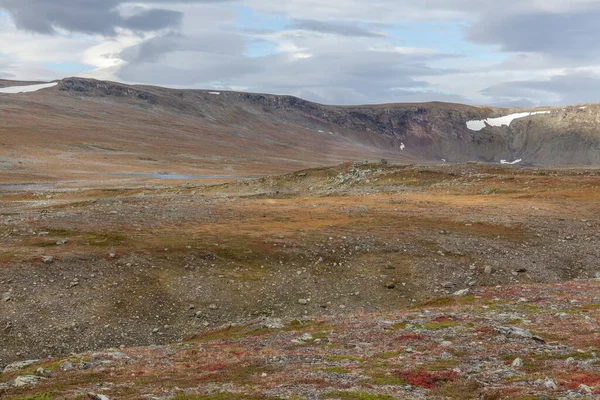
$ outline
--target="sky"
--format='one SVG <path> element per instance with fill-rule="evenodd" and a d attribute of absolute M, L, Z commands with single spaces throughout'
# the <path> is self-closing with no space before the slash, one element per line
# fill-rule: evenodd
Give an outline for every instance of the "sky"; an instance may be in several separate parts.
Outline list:
<path fill-rule="evenodd" d="M 445 101 L 481 105 L 526 107 L 600 102 L 600 0 L 181 0 L 0 0 L 0 78 L 19 80 L 52 80 L 72 76 L 181 88 L 248 91 L 291 95 L 326 104 L 365 104 L 402 102 Z"/>

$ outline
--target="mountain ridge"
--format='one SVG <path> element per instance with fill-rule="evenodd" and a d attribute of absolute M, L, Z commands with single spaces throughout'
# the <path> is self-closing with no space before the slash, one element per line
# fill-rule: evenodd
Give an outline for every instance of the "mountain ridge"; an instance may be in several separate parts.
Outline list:
<path fill-rule="evenodd" d="M 233 173 L 237 175 L 258 175 L 289 172 L 305 167 L 337 164 L 344 161 L 377 160 L 384 158 L 396 163 L 495 162 L 520 160 L 527 165 L 600 165 L 600 105 L 545 107 L 532 109 L 483 107 L 441 102 L 345 106 L 332 106 L 315 103 L 292 96 L 241 92 L 162 88 L 157 86 L 134 85 L 80 78 L 64 78 L 54 87 L 31 93 L 0 96 L 2 117 L 0 124 L 6 154 L 22 154 L 25 147 L 37 158 L 25 161 L 7 156 L 0 171 L 16 173 L 20 176 L 33 175 L 38 180 L 97 179 L 90 171 L 108 174 L 169 172 L 193 175 Z M 548 110 L 550 114 L 530 116 L 513 121 L 509 126 L 487 126 L 479 132 L 467 128 L 468 121 L 502 117 L 512 113 Z M 81 150 L 91 146 L 113 149 L 109 154 Z M 44 168 L 35 160 L 40 159 L 51 168 Z M 44 138 L 43 132 L 52 134 L 52 139 Z M 59 169 L 64 172 L 48 174 Z"/>

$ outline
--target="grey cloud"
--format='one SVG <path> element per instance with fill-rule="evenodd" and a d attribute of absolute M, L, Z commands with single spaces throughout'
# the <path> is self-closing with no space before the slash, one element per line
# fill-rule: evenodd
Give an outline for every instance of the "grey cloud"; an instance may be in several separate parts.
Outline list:
<path fill-rule="evenodd" d="M 555 99 L 557 100 L 546 100 L 547 105 L 564 105 L 582 103 L 594 103 L 600 101 L 600 76 L 594 74 L 571 71 L 567 74 L 554 76 L 546 80 L 522 81 L 515 81 L 503 83 L 489 87 L 483 90 L 482 94 L 498 99 L 502 102 L 502 99 L 508 100 L 512 98 Z"/>
<path fill-rule="evenodd" d="M 370 31 L 361 27 L 358 23 L 349 23 L 331 22 L 312 20 L 296 20 L 295 22 L 288 26 L 288 28 L 293 29 L 305 30 L 329 34 L 333 34 L 350 37 L 368 37 L 372 38 L 377 37 L 385 37 L 385 35 Z"/>
<path fill-rule="evenodd" d="M 177 11 L 155 8 L 143 10 L 131 16 L 122 16 L 116 7 L 134 0 L 0 0 L 0 7 L 6 10 L 10 14 L 16 25 L 20 29 L 46 34 L 52 34 L 58 28 L 73 32 L 92 34 L 114 35 L 116 28 L 124 28 L 136 31 L 152 31 L 175 26 L 179 24 L 183 15 Z M 210 3 L 219 2 L 219 0 L 190 0 L 186 1 L 176 1 L 170 3 Z M 161 1 L 148 0 L 140 2 L 149 4 L 154 3 L 166 4 L 170 1 Z"/>
<path fill-rule="evenodd" d="M 500 13 L 482 18 L 467 30 L 467 36 L 469 40 L 477 43 L 500 46 L 502 51 L 511 52 L 520 52 L 543 53 L 557 57 L 583 59 L 597 58 L 598 38 L 600 34 L 600 5 L 594 5 L 585 10 L 573 12 L 552 13 L 548 12 L 532 12 L 518 15 Z"/>
<path fill-rule="evenodd" d="M 123 53 L 123 57 L 127 62 L 118 73 L 119 78 L 128 81 L 174 86 L 206 88 L 237 89 L 241 87 L 253 91 L 295 95 L 315 101 L 332 104 L 346 104 L 406 101 L 433 99 L 459 99 L 436 92 L 435 88 L 418 78 L 418 76 L 443 74 L 448 71 L 428 67 L 419 58 L 396 53 L 363 49 L 345 52 L 317 54 L 309 58 L 294 58 L 287 54 L 274 54 L 262 57 L 249 57 L 244 54 L 244 49 L 236 39 L 228 36 L 227 32 L 214 33 L 213 45 L 207 47 L 207 41 L 199 37 L 186 38 L 178 35 L 168 35 L 162 38 L 152 39 Z M 427 95 L 419 95 L 419 91 L 428 91 Z"/>
<path fill-rule="evenodd" d="M 241 36 L 233 32 L 206 31 L 196 35 L 192 38 L 179 34 L 171 33 L 166 35 L 153 38 L 147 40 L 138 45 L 129 48 L 121 53 L 121 59 L 131 63 L 157 62 L 162 57 L 174 52 L 185 52 L 215 54 L 242 54 L 245 49 L 245 39 Z"/>

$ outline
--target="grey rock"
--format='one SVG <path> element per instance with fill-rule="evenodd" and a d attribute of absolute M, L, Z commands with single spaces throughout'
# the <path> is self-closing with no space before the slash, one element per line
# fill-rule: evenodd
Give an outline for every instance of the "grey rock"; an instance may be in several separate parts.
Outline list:
<path fill-rule="evenodd" d="M 41 367 L 36 370 L 36 375 L 42 377 L 49 377 L 51 374 L 51 372 Z"/>
<path fill-rule="evenodd" d="M 54 257 L 52 256 L 42 256 L 42 262 L 45 264 L 52 264 L 54 261 Z"/>
<path fill-rule="evenodd" d="M 468 289 L 463 289 L 458 291 L 454 293 L 453 294 L 453 295 L 458 297 L 467 296 L 470 292 L 470 290 Z"/>
<path fill-rule="evenodd" d="M 533 335 L 528 331 L 520 328 L 512 327 L 504 327 L 500 326 L 502 327 L 497 327 L 496 330 L 505 335 L 508 337 L 525 338 L 532 339 Z"/>
<path fill-rule="evenodd" d="M 262 326 L 263 328 L 272 329 L 281 329 L 285 327 L 285 325 L 283 324 L 281 319 L 277 318 L 268 318 L 263 322 Z"/>
<path fill-rule="evenodd" d="M 13 383 L 14 388 L 15 387 L 21 387 L 32 386 L 38 384 L 41 379 L 40 377 L 31 375 L 27 375 L 25 376 L 20 376 L 15 379 Z"/>
<path fill-rule="evenodd" d="M 524 366 L 524 363 L 522 359 L 520 358 L 516 358 L 512 363 L 512 367 L 516 368 L 520 368 Z"/>
<path fill-rule="evenodd" d="M 74 369 L 74 367 L 72 363 L 68 361 L 66 361 L 61 364 L 60 365 L 61 370 L 66 371 L 68 371 Z"/>
<path fill-rule="evenodd" d="M 543 386 L 547 389 L 553 390 L 557 390 L 558 388 L 558 387 L 554 381 L 552 379 L 546 378 L 543 384 Z"/>
<path fill-rule="evenodd" d="M 41 360 L 25 360 L 27 361 L 22 361 L 14 362 L 8 365 L 4 368 L 3 373 L 12 372 L 18 371 L 28 367 L 40 361 Z"/>
<path fill-rule="evenodd" d="M 309 301 L 308 299 L 298 299 L 298 304 L 303 305 L 308 305 Z"/>
<path fill-rule="evenodd" d="M 108 396 L 100 394 L 90 393 L 88 393 L 88 398 L 89 398 L 93 400 L 110 400 Z"/>
<path fill-rule="evenodd" d="M 5 293 L 3 293 L 1 297 L 2 297 L 2 301 L 5 302 L 11 301 L 13 299 L 12 294 L 13 293 L 7 292 Z"/>

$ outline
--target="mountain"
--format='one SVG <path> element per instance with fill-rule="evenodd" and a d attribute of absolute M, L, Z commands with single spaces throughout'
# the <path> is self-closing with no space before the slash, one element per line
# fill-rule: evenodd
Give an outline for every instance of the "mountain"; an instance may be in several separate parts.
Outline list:
<path fill-rule="evenodd" d="M 116 174 L 169 173 L 192 175 L 244 176 L 288 172 L 299 168 L 350 161 L 388 159 L 393 162 L 458 162 L 475 161 L 496 163 L 520 160 L 524 165 L 600 165 L 600 148 L 599 105 L 541 108 L 533 110 L 478 107 L 445 103 L 390 104 L 363 106 L 327 106 L 288 96 L 247 93 L 171 89 L 148 86 L 137 86 L 78 78 L 68 78 L 57 82 L 56 86 L 30 93 L 16 94 L 0 94 L 1 177 L 12 182 L 25 180 L 46 181 L 73 179 L 99 179 Z M 466 122 L 501 117 L 515 113 L 548 112 L 516 119 L 508 126 L 486 126 L 480 130 L 471 130 Z M 0 88 L 28 84 L 24 82 L 0 81 Z"/>

